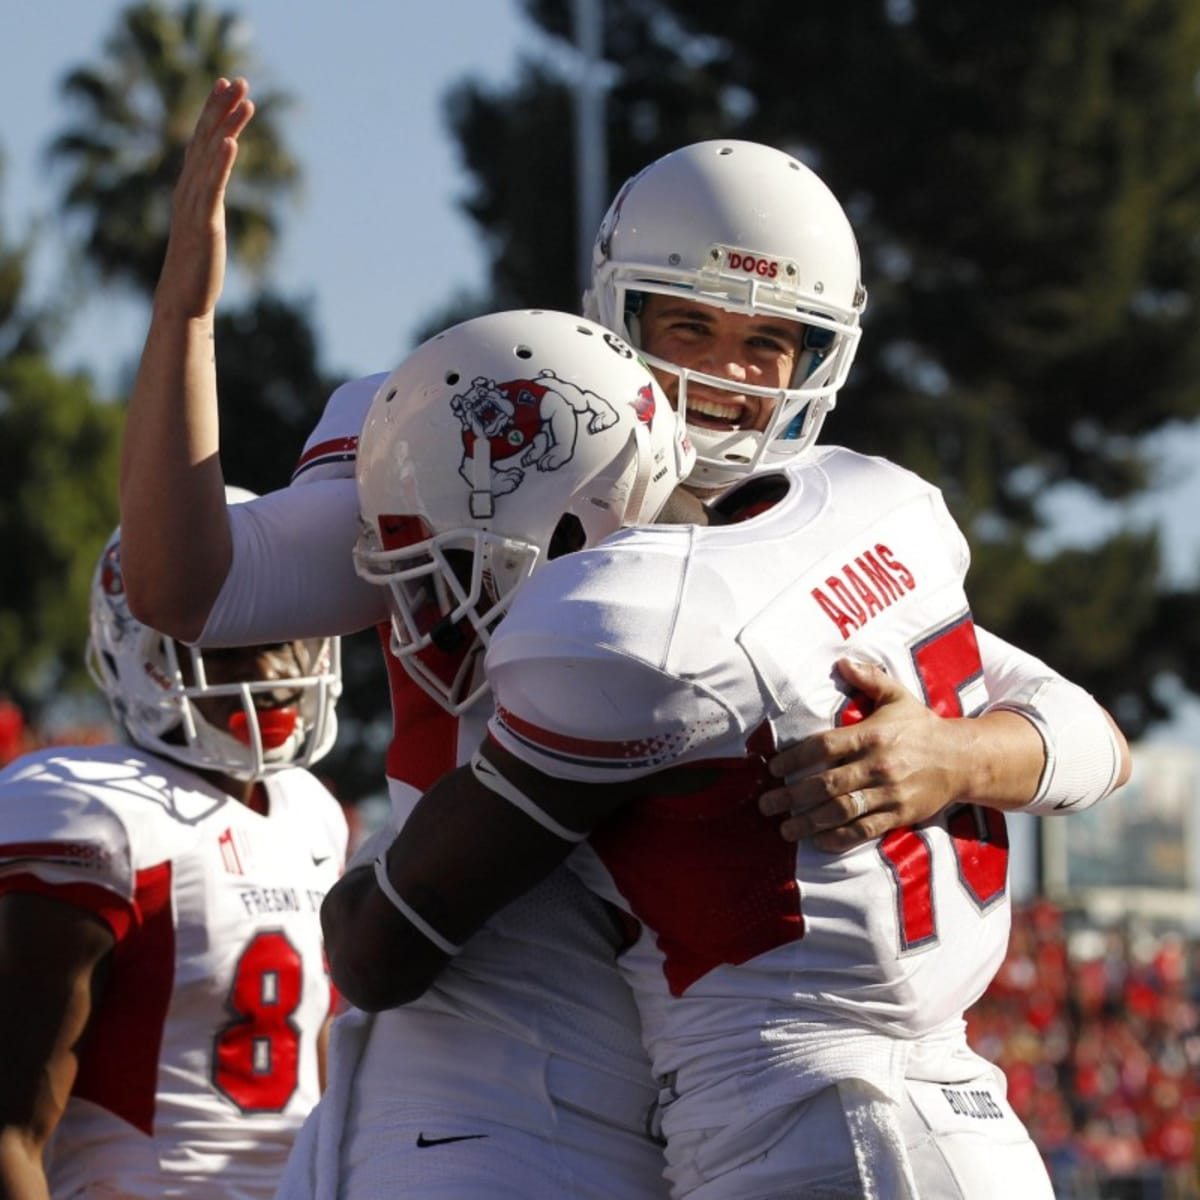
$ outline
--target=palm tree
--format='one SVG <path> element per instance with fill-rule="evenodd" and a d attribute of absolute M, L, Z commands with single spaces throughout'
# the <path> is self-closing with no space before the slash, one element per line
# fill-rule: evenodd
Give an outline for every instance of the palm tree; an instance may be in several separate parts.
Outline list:
<path fill-rule="evenodd" d="M 128 283 L 148 295 L 154 291 L 165 250 L 172 192 L 194 121 L 215 78 L 251 73 L 245 25 L 234 12 L 219 12 L 196 0 L 172 10 L 156 0 L 148 0 L 125 9 L 104 46 L 104 61 L 72 70 L 61 83 L 62 94 L 80 109 L 79 119 L 61 132 L 50 145 L 50 157 L 68 168 L 60 207 L 84 223 L 83 254 L 104 280 Z M 231 252 L 250 271 L 263 267 L 274 246 L 278 232 L 273 210 L 299 183 L 300 169 L 281 139 L 276 117 L 291 99 L 281 92 L 256 93 L 257 116 L 242 141 L 237 170 L 228 195 L 227 226 Z"/>
<path fill-rule="evenodd" d="M 19 242 L 10 239 L 0 212 L 0 369 L 10 356 L 21 353 L 44 351 L 49 319 L 47 314 L 31 311 L 26 290 L 29 254 L 32 248 L 32 238 L 28 234 Z M 5 168 L 4 152 L 0 148 L 0 199 L 2 199 Z"/>

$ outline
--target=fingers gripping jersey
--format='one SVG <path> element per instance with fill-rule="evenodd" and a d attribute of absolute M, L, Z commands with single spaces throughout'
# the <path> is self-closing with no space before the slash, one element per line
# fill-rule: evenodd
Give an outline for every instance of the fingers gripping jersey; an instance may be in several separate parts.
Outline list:
<path fill-rule="evenodd" d="M 642 922 L 642 937 L 624 957 L 655 1070 L 678 1091 L 664 1128 L 711 1128 L 732 1113 L 761 1111 L 853 1073 L 889 1089 L 896 1082 L 889 1044 L 922 1035 L 955 1018 L 981 993 L 1003 956 L 1009 924 L 1003 818 L 968 808 L 837 856 L 785 842 L 755 804 L 775 745 L 862 715 L 837 685 L 832 662 L 843 655 L 876 661 L 945 716 L 976 712 L 987 698 L 963 582 L 967 548 L 936 490 L 894 465 L 831 447 L 788 469 L 789 494 L 769 511 L 739 526 L 629 530 L 598 548 L 551 562 L 520 592 L 486 659 L 497 706 L 490 734 L 513 753 L 555 777 L 595 782 L 664 773 L 662 793 L 629 807 L 574 860 L 589 884 Z"/>
<path fill-rule="evenodd" d="M 0 891 L 35 891 L 90 910 L 107 922 L 116 940 L 111 973 L 95 1013 L 73 1093 L 47 1154 L 48 1177 L 55 1196 L 103 1186 L 126 1197 L 154 1197 L 218 1183 L 223 1197 L 271 1197 L 296 1130 L 319 1096 L 317 1038 L 330 1009 L 330 987 L 324 964 L 318 908 L 343 866 L 348 830 L 340 807 L 315 777 L 298 768 L 268 778 L 269 814 L 256 813 L 183 768 L 129 746 L 52 749 L 22 758 L 0 774 Z"/>

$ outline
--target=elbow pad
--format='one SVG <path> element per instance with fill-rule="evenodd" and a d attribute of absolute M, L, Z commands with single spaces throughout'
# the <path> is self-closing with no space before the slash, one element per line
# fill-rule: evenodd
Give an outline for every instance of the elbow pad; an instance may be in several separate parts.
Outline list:
<path fill-rule="evenodd" d="M 1031 680 L 1003 698 L 988 705 L 985 711 L 1009 710 L 1022 714 L 1034 725 L 1042 739 L 1047 758 L 1035 796 L 1018 810 L 1043 815 L 1062 815 L 1087 809 L 1112 791 L 1120 771 L 1121 757 L 1119 742 L 1103 708 L 1083 689 L 1058 675 Z"/>

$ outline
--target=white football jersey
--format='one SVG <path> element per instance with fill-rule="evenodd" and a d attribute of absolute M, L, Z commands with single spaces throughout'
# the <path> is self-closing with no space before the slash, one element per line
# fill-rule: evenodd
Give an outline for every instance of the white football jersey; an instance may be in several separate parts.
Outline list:
<path fill-rule="evenodd" d="M 631 994 L 614 961 L 623 941 L 610 908 L 564 867 L 486 926 L 419 1002 L 373 1016 L 364 1050 L 351 1062 L 340 1061 L 336 1040 L 331 1050 L 330 1091 L 353 1099 L 352 1106 L 320 1105 L 321 1145 L 336 1147 L 321 1175 L 340 1196 L 371 1195 L 381 1175 L 410 1186 L 414 1159 L 427 1171 L 428 1150 L 397 1135 L 396 1105 L 401 1101 L 435 1115 L 450 1108 L 461 1122 L 493 1121 L 549 1140 L 565 1104 L 576 1119 L 625 1133 L 620 1153 L 627 1175 L 614 1187 L 631 1200 L 661 1196 L 662 1152 L 644 1133 L 656 1096 Z M 376 622 L 388 669 L 394 727 L 386 767 L 394 828 L 401 826 L 424 789 L 469 757 L 482 740 L 491 711 L 486 699 L 461 718 L 451 717 L 420 689 L 391 653 L 385 589 L 357 578 L 349 555 L 358 527 L 354 468 L 358 433 L 374 393 L 385 374 L 353 381 L 336 390 L 302 454 L 290 487 L 230 509 L 235 554 L 229 575 L 200 640 L 205 645 L 349 631 Z M 577 1180 L 593 1177 L 603 1194 L 610 1149 L 590 1157 L 584 1149 L 571 1153 L 569 1169 Z M 465 1074 L 453 1066 L 465 1056 L 478 1068 Z M 560 1162 L 569 1155 L 559 1139 L 553 1150 Z"/>
<path fill-rule="evenodd" d="M 332 393 L 320 418 L 306 442 L 292 475 L 291 483 L 307 483 L 322 479 L 353 478 L 359 434 L 375 393 L 388 376 L 387 371 L 358 378 L 341 385 Z"/>
<path fill-rule="evenodd" d="M 98 1194 L 153 1198 L 205 1187 L 228 1198 L 272 1197 L 296 1131 L 319 1095 L 317 1040 L 332 1005 L 319 925 L 319 905 L 343 868 L 348 831 L 341 807 L 312 774 L 298 768 L 273 774 L 264 782 L 269 808 L 265 816 L 235 800 L 186 768 L 131 746 L 53 748 L 27 756 L 0 772 L 0 891 L 36 891 L 91 910 L 107 923 L 116 938 L 111 973 L 93 1019 L 70 1100 L 45 1157 L 53 1195 Z"/>
<path fill-rule="evenodd" d="M 453 1026 L 403 1014 L 425 1010 L 458 1017 L 559 1058 L 563 1090 L 582 1104 L 590 1093 L 605 1114 L 618 1108 L 618 1122 L 641 1131 L 654 1096 L 630 993 L 615 967 L 614 954 L 620 938 L 610 912 L 564 868 L 504 913 L 498 914 L 444 970 L 433 989 L 417 1002 L 376 1022 L 372 1052 L 379 1053 L 380 1025 L 395 1029 L 395 1061 L 405 1055 L 406 1026 L 425 1045 L 435 1029 L 456 1037 Z M 378 625 L 389 678 L 394 727 L 386 768 L 394 828 L 399 828 L 424 790 L 471 756 L 485 734 L 490 710 L 485 700 L 459 719 L 449 715 L 414 682 L 390 651 L 390 624 Z M 353 380 L 335 390 L 307 443 L 285 496 L 318 496 L 326 503 L 337 481 L 353 475 L 358 433 L 374 395 L 386 373 Z M 450 1079 L 438 1064 L 421 1086 L 423 1093 L 441 1098 L 447 1085 L 456 1103 L 465 1099 L 460 1079 Z M 509 1094 L 518 1087 L 516 1073 L 495 1093 L 495 1114 L 519 1123 L 527 1117 Z M 259 544 L 254 564 L 235 561 L 235 570 L 253 570 L 256 584 L 275 574 L 261 565 L 271 546 Z M 296 528 L 312 529 L 321 516 L 297 506 Z M 472 1091 L 477 1107 L 491 1094 L 473 1083 Z M 253 511 L 253 503 L 232 509 L 231 519 Z M 382 599 L 384 589 L 364 583 Z M 437 1053 L 421 1060 L 441 1064 Z M 615 1090 L 624 1100 L 605 1100 Z M 262 598 L 261 587 L 245 589 Z M 530 1111 L 528 1121 L 542 1120 Z"/>
<path fill-rule="evenodd" d="M 844 655 L 877 662 L 944 716 L 975 713 L 988 699 L 964 584 L 969 552 L 937 489 L 890 463 L 830 446 L 777 476 L 746 485 L 787 491 L 772 507 L 744 523 L 704 528 L 668 526 L 619 533 L 601 546 L 550 562 L 520 592 L 486 656 L 496 707 L 490 735 L 518 757 L 561 779 L 611 783 L 662 771 L 663 787 L 604 825 L 572 860 L 591 886 L 640 921 L 641 937 L 621 961 L 636 994 L 646 1042 L 667 1099 L 664 1130 L 709 1128 L 799 1099 L 843 1077 L 865 1078 L 893 1096 L 903 1066 L 898 1046 L 954 1023 L 983 990 L 1003 957 L 1008 936 L 1007 843 L 1002 814 L 961 806 L 917 828 L 902 828 L 841 855 L 822 853 L 809 842 L 787 843 L 756 805 L 775 746 L 863 715 L 834 675 L 834 659 Z"/>

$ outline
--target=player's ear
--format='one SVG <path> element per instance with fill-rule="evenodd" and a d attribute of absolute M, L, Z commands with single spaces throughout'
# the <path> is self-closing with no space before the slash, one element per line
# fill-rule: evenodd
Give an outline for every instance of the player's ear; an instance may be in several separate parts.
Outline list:
<path fill-rule="evenodd" d="M 573 513 L 566 513 L 560 519 L 551 537 L 548 548 L 548 559 L 552 560 L 563 555 L 583 548 L 586 543 L 586 536 L 582 523 Z"/>

